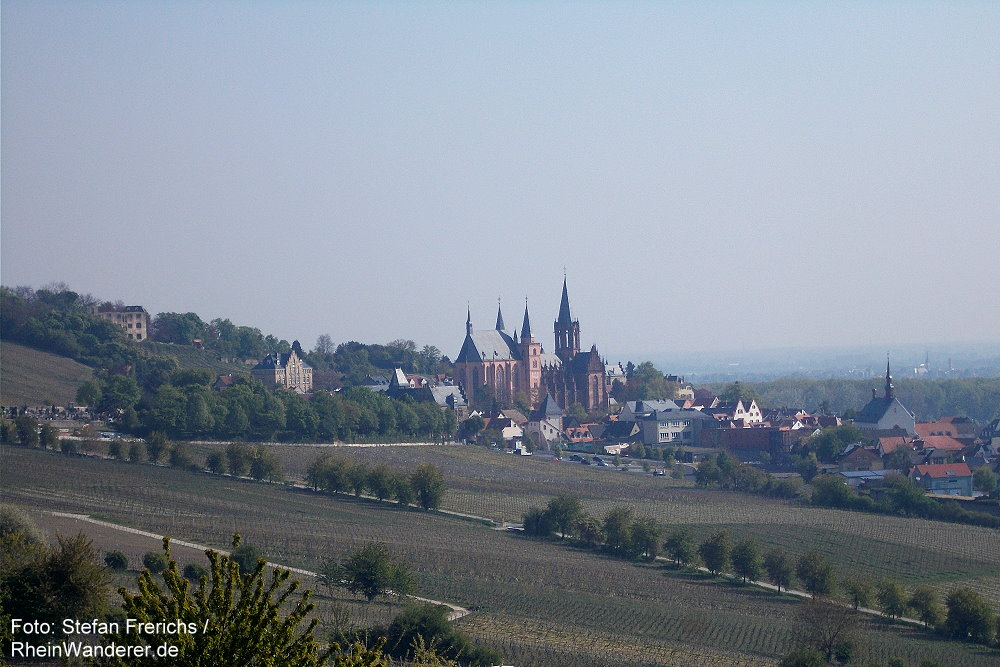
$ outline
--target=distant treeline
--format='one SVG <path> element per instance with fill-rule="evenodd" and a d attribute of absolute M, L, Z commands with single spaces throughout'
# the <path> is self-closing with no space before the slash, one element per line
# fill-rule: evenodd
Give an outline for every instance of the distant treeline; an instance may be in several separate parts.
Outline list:
<path fill-rule="evenodd" d="M 966 416 L 980 423 L 987 423 L 1000 416 L 1000 378 L 961 378 L 957 379 L 908 379 L 894 380 L 896 397 L 914 413 L 918 421 L 930 421 L 946 416 Z M 882 396 L 884 379 L 872 378 L 863 380 L 789 378 L 765 382 L 741 383 L 743 389 L 758 397 L 758 403 L 764 407 L 801 407 L 812 413 L 824 412 L 850 416 L 864 406 L 871 398 L 871 392 L 874 387 Z M 718 394 L 732 385 L 720 383 L 704 385 Z"/>
<path fill-rule="evenodd" d="M 268 392 L 259 382 L 242 378 L 222 392 L 210 388 L 213 378 L 209 371 L 158 367 L 164 360 L 154 360 L 138 370 L 139 381 L 128 375 L 102 373 L 83 385 L 78 393 L 78 401 L 122 414 L 116 419 L 121 430 L 142 435 L 159 431 L 177 439 L 206 438 L 237 440 L 307 442 L 408 440 L 450 437 L 457 427 L 454 413 L 442 410 L 434 403 L 417 403 L 409 399 L 398 400 L 364 388 L 350 388 L 338 393 L 317 391 L 310 400 L 288 391 Z"/>
<path fill-rule="evenodd" d="M 149 360 L 172 356 L 161 349 L 128 340 L 123 330 L 115 324 L 90 313 L 92 307 L 107 303 L 90 295 L 80 295 L 61 284 L 35 290 L 29 287 L 0 287 L 0 335 L 5 339 L 71 358 L 97 369 L 122 369 L 150 364 Z M 384 344 L 369 344 L 351 341 L 335 345 L 328 334 L 319 337 L 312 351 L 299 350 L 314 370 L 314 388 L 331 390 L 362 383 L 368 375 L 389 375 L 396 366 L 407 372 L 431 375 L 438 373 L 449 374 L 454 370 L 451 362 L 436 346 L 428 345 L 419 348 L 413 340 L 400 339 Z M 294 344 L 249 326 L 237 325 L 227 319 L 216 318 L 206 322 L 197 313 L 158 313 L 151 321 L 149 341 L 204 349 L 220 361 L 252 363 L 273 352 L 288 353 Z"/>

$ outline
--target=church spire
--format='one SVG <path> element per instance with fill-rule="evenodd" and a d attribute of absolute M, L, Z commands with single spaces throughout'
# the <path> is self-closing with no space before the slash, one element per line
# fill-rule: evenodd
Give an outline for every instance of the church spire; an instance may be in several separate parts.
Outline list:
<path fill-rule="evenodd" d="M 498 309 L 496 325 L 496 330 L 501 331 L 505 331 L 505 326 L 503 320 L 501 308 L 500 298 L 498 296 Z"/>
<path fill-rule="evenodd" d="M 529 339 L 532 337 L 530 326 L 528 310 L 527 303 L 527 296 L 525 299 L 525 308 L 523 320 L 521 330 L 521 334 L 522 340 Z"/>
<path fill-rule="evenodd" d="M 557 324 L 564 326 L 571 326 L 572 321 L 570 310 L 566 278 L 564 275 L 564 282 L 559 312 L 557 322 Z"/>
<path fill-rule="evenodd" d="M 471 310 L 471 306 L 467 306 L 467 318 L 466 327 L 467 335 L 471 335 L 472 333 Z"/>
<path fill-rule="evenodd" d="M 892 383 L 892 379 L 890 371 L 889 361 L 888 354 L 887 355 L 886 379 L 885 384 L 885 396 L 888 400 L 894 398 L 894 388 Z"/>

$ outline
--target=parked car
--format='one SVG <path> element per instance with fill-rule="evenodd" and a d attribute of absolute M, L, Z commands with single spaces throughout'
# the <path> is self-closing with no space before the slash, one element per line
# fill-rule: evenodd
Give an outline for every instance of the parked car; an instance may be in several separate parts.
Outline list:
<path fill-rule="evenodd" d="M 580 461 L 581 464 L 586 465 L 591 465 L 591 461 L 587 459 L 583 458 L 581 458 Z"/>
<path fill-rule="evenodd" d="M 581 461 L 584 459 L 578 454 L 573 454 L 570 458 L 571 461 Z"/>

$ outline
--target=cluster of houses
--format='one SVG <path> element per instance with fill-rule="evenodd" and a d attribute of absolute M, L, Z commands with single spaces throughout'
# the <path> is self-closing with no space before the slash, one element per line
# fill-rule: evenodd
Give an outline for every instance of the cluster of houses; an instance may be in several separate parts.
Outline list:
<path fill-rule="evenodd" d="M 615 406 L 608 418 L 600 423 L 578 423 L 563 416 L 564 411 L 550 395 L 531 415 L 512 408 L 468 413 L 481 416 L 487 428 L 498 432 L 512 448 L 520 449 L 521 441 L 531 441 L 535 446 L 549 450 L 557 444 L 565 449 L 610 454 L 632 454 L 643 449 L 670 447 L 679 459 L 694 462 L 717 451 L 727 451 L 747 462 L 765 461 L 777 465 L 787 461 L 798 443 L 825 428 L 844 425 L 845 421 L 838 416 L 814 415 L 802 409 L 781 408 L 762 410 L 754 400 L 724 402 L 707 390 L 697 389 L 688 398 L 630 401 Z M 1000 473 L 1000 419 L 984 428 L 966 417 L 947 417 L 931 422 L 917 423 L 912 412 L 898 401 L 887 366 L 884 395 L 874 394 L 852 422 L 865 435 L 861 441 L 848 445 L 838 454 L 836 463 L 823 466 L 825 472 L 842 475 L 851 486 L 879 485 L 889 473 L 908 475 L 929 493 L 957 496 L 974 496 L 973 473 L 982 465 Z"/>

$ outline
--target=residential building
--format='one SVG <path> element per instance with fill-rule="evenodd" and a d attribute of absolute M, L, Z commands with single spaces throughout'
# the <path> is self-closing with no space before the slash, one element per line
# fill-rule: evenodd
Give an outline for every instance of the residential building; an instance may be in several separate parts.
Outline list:
<path fill-rule="evenodd" d="M 910 474 L 911 479 L 924 488 L 927 493 L 946 495 L 973 496 L 972 472 L 966 463 L 952 463 L 951 464 L 917 465 Z"/>
<path fill-rule="evenodd" d="M 124 329 L 127 336 L 130 340 L 140 341 L 145 340 L 149 337 L 150 323 L 149 313 L 141 306 L 134 305 L 130 306 L 117 306 L 110 304 L 105 304 L 95 308 L 90 312 L 101 318 L 115 323 Z"/>

